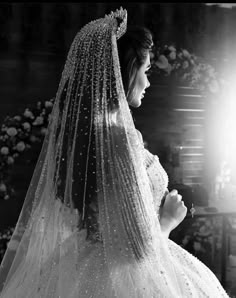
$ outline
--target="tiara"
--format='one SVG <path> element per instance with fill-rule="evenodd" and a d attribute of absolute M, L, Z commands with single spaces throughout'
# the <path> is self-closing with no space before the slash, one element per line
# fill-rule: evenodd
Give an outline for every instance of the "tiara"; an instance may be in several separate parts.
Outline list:
<path fill-rule="evenodd" d="M 117 23 L 116 36 L 118 40 L 126 31 L 127 27 L 127 10 L 122 8 L 118 9 L 114 12 L 113 11 L 108 15 L 105 16 L 105 18 L 114 19 L 118 20 L 117 21 Z"/>

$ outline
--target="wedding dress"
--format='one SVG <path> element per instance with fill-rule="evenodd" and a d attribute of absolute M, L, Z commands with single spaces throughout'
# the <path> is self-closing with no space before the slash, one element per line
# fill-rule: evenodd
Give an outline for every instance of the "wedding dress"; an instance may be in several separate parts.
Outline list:
<path fill-rule="evenodd" d="M 162 235 L 158 216 L 160 203 L 168 185 L 168 178 L 158 158 L 144 148 L 141 134 L 135 128 L 122 84 L 116 40 L 126 32 L 127 16 L 126 10 L 121 9 L 103 18 L 89 23 L 76 35 L 69 52 L 56 97 L 47 133 L 44 142 L 17 225 L 0 268 L 1 298 L 54 298 L 58 297 L 63 298 L 145 298 L 224 297 L 228 296 L 213 273 L 202 263 L 179 246 Z"/>

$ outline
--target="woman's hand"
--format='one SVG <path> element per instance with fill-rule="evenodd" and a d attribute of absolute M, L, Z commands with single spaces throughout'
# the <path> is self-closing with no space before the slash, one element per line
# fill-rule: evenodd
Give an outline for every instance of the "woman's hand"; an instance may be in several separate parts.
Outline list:
<path fill-rule="evenodd" d="M 187 212 L 187 208 L 182 200 L 182 196 L 178 193 L 178 191 L 174 189 L 166 195 L 164 203 L 160 208 L 159 212 L 160 214 L 160 221 L 161 229 L 164 235 L 168 238 L 171 231 L 175 228 L 182 222 L 185 217 Z"/>

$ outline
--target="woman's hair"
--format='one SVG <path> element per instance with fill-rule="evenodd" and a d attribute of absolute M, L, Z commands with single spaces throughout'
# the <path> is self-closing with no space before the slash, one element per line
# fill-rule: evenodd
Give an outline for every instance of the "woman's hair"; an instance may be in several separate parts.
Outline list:
<path fill-rule="evenodd" d="M 150 51 L 153 44 L 152 33 L 147 28 L 143 27 L 134 26 L 128 28 L 127 32 L 117 41 L 121 72 L 124 89 L 126 95 L 131 91 L 130 88 L 132 88 L 136 75 L 137 71 L 144 63 L 148 53 Z"/>

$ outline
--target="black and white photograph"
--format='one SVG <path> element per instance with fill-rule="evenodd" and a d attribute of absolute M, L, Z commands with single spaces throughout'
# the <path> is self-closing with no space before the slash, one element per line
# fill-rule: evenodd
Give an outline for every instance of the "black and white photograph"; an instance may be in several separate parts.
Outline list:
<path fill-rule="evenodd" d="M 202 3 L 110 2 L 96 3 L 88 2 L 0 2 L 0 298 L 236 298 L 236 3 Z"/>

